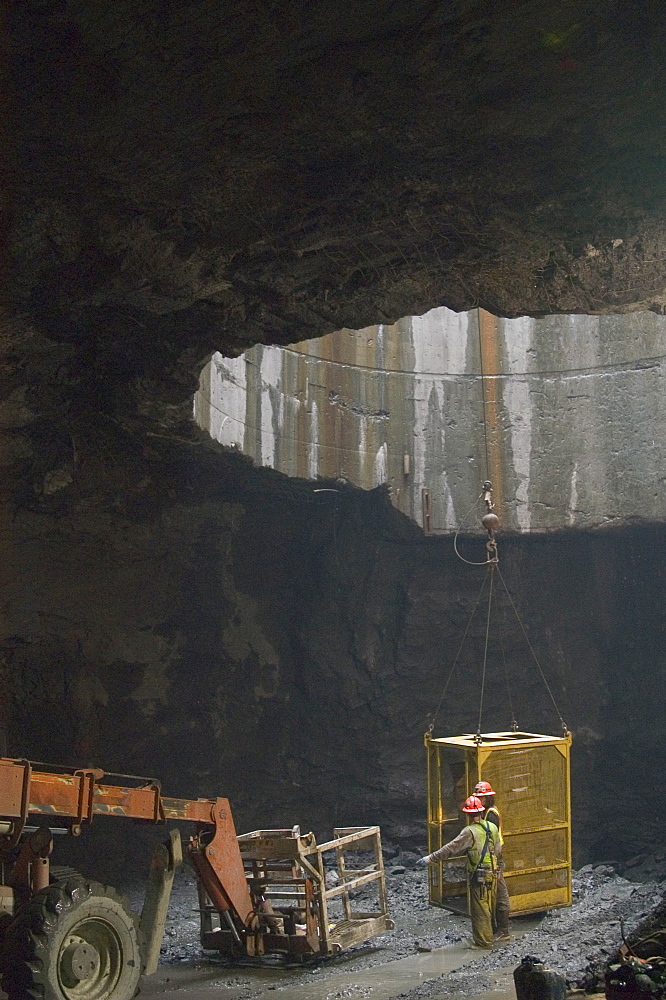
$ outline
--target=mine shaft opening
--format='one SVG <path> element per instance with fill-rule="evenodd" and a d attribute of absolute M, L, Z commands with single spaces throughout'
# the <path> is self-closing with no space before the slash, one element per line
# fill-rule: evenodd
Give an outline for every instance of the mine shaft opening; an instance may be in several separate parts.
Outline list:
<path fill-rule="evenodd" d="M 631 741 L 648 763 L 644 791 L 657 779 L 658 765 L 651 755 L 652 737 L 632 724 L 635 710 L 650 716 L 649 732 L 663 728 L 652 698 L 661 689 L 657 673 L 641 677 L 653 693 L 628 709 L 625 675 L 639 642 L 646 656 L 660 658 L 657 606 L 664 579 L 657 559 L 644 559 L 661 534 L 663 496 L 657 492 L 664 446 L 660 370 L 666 351 L 666 319 L 654 313 L 502 319 L 477 310 L 461 314 L 443 308 L 424 315 L 357 331 L 347 330 L 284 348 L 259 346 L 233 359 L 216 354 L 203 372 L 194 405 L 195 422 L 227 449 L 250 457 L 257 474 L 282 473 L 272 480 L 281 499 L 291 490 L 308 532 L 319 538 L 306 564 L 317 585 L 307 601 L 320 599 L 327 612 L 316 632 L 352 635 L 353 664 L 334 666 L 340 653 L 314 654 L 328 678 L 367 669 L 368 655 L 377 678 L 409 677 L 413 684 L 407 704 L 399 706 L 390 693 L 358 707 L 360 727 L 381 731 L 381 716 L 392 719 L 394 739 L 382 749 L 389 785 L 397 774 L 408 797 L 394 799 L 384 823 L 414 845 L 420 839 L 408 802 L 419 785 L 416 752 L 403 735 L 428 716 L 426 690 L 434 696 L 477 593 L 449 551 L 451 539 L 490 469 L 499 488 L 505 566 L 534 637 L 540 654 L 546 659 L 582 756 L 573 755 L 575 848 L 577 860 L 637 853 L 630 815 L 619 821 L 611 790 L 618 780 L 618 749 Z M 518 675 L 518 703 L 526 706 L 532 732 L 560 731 L 558 722 L 539 706 L 519 635 L 508 628 L 508 654 Z M 465 677 L 448 703 L 448 733 L 468 731 L 483 635 L 475 625 L 472 650 L 461 666 Z M 503 679 L 494 677 L 487 729 L 503 729 L 510 719 Z M 423 492 L 434 505 L 435 538 L 423 539 Z M 303 573 L 301 541 L 291 531 L 290 572 Z M 627 611 L 625 596 L 637 585 L 648 601 Z M 611 839 L 605 824 L 586 826 L 595 809 L 614 826 Z M 334 722 L 323 741 L 330 747 L 340 738 Z M 364 623 L 350 608 L 361 600 Z M 368 637 L 367 610 L 377 635 Z M 604 606 L 604 628 L 595 625 Z M 470 535 L 483 529 L 470 522 Z"/>
<path fill-rule="evenodd" d="M 354 777 L 381 816 L 388 858 L 408 864 L 424 846 L 411 807 L 421 782 L 413 737 L 439 690 L 445 663 L 451 659 L 476 594 L 450 552 L 452 533 L 494 459 L 494 478 L 502 483 L 504 569 L 517 585 L 516 596 L 575 737 L 572 777 L 575 863 L 590 862 L 624 874 L 661 871 L 651 844 L 653 824 L 638 832 L 632 812 L 659 780 L 661 761 L 654 735 L 663 730 L 660 671 L 640 671 L 639 662 L 661 662 L 659 605 L 664 577 L 657 552 L 663 538 L 661 500 L 657 493 L 664 442 L 660 412 L 660 369 L 664 354 L 665 320 L 653 313 L 597 317 L 563 316 L 513 320 L 461 316 L 443 308 L 429 315 L 282 348 L 258 347 L 233 360 L 217 354 L 203 373 L 193 412 L 199 427 L 225 446 L 228 461 L 251 458 L 254 476 L 269 476 L 288 520 L 288 573 L 302 574 L 304 554 L 315 587 L 306 595 L 320 634 L 336 637 L 324 656 L 311 636 L 306 655 L 335 683 L 362 670 L 393 689 L 374 694 L 345 721 L 345 739 L 357 725 L 365 765 L 380 760 L 386 785 L 377 793 L 366 775 Z M 517 676 L 514 710 L 528 730 L 554 733 L 558 723 L 539 705 L 541 697 L 515 630 L 505 631 L 506 653 Z M 469 705 L 476 702 L 483 629 L 473 627 L 471 653 L 459 663 L 457 683 L 446 704 L 446 733 L 471 732 Z M 494 676 L 486 743 L 539 740 L 529 732 L 488 733 L 507 724 L 509 704 L 498 673 Z M 436 498 L 439 530 L 423 536 L 419 493 L 426 489 Z M 322 743 L 340 746 L 338 697 L 320 713 L 327 721 Z M 438 365 L 414 363 L 425 355 L 418 324 L 439 351 Z M 481 323 L 494 328 L 494 369 L 479 337 Z M 496 405 L 495 440 L 487 448 L 487 402 Z M 407 443 L 430 431 L 431 436 L 420 459 Z M 245 538 L 265 533 L 257 506 Z M 409 503 L 399 498 L 416 472 L 422 473 Z M 367 446 L 373 424 L 385 430 Z M 640 692 L 626 682 L 640 673 Z M 337 652 L 339 636 L 352 654 Z M 614 789 L 624 788 L 620 806 Z M 362 452 L 366 462 L 351 463 Z"/>
<path fill-rule="evenodd" d="M 259 345 L 232 359 L 217 352 L 202 373 L 194 404 L 195 421 L 217 441 L 248 456 L 256 466 L 272 468 L 294 478 L 347 482 L 364 489 L 386 488 L 395 507 L 429 532 L 449 532 L 477 526 L 463 523 L 485 479 L 492 480 L 504 532 L 532 533 L 593 528 L 632 521 L 655 522 L 664 515 L 664 497 L 658 489 L 664 457 L 660 368 L 666 355 L 666 318 L 647 311 L 620 316 L 554 316 L 501 319 L 480 308 L 460 314 L 442 307 L 420 316 L 358 330 L 345 330 L 285 347 Z"/>
<path fill-rule="evenodd" d="M 138 783 L 184 797 L 228 794 L 240 830 L 289 829 L 296 820 L 325 842 L 335 828 L 378 823 L 395 906 L 409 926 L 413 896 L 398 883 L 427 848 L 422 735 L 479 593 L 479 577 L 458 560 L 451 541 L 491 469 L 503 527 L 500 566 L 575 740 L 572 756 L 574 866 L 609 862 L 620 875 L 598 875 L 597 891 L 623 892 L 613 880 L 634 872 L 648 880 L 661 869 L 654 847 L 660 820 L 634 821 L 661 776 L 663 549 L 660 492 L 663 431 L 660 388 L 665 319 L 655 314 L 506 320 L 440 309 L 431 314 L 282 348 L 256 345 L 247 356 L 216 356 L 202 376 L 193 421 L 189 399 L 177 422 L 152 423 L 143 437 L 99 408 L 65 434 L 39 423 L 38 450 L 28 469 L 32 489 L 21 493 L 12 533 L 21 555 L 8 600 L 17 627 L 6 647 L 11 695 L 0 707 L 9 754 L 147 776 Z M 491 741 L 516 718 L 518 735 L 560 731 L 505 598 L 500 641 L 490 648 L 482 735 Z M 98 817 L 77 845 L 58 837 L 58 849 L 70 866 L 91 869 L 114 885 L 140 878 L 150 833 Z M 474 734 L 484 642 L 483 616 L 476 615 L 443 705 L 440 732 Z M 183 889 L 170 958 L 196 954 L 196 931 L 181 927 L 194 886 Z M 460 550 L 473 559 L 483 555 L 483 529 L 473 521 Z M 429 492 L 433 530 L 424 532 L 422 492 Z M 303 936 L 302 912 L 281 915 Z M 503 681 L 502 654 L 510 666 L 511 686 Z M 148 401 L 152 386 L 137 384 Z M 43 725 L 55 712 L 59 726 Z"/>

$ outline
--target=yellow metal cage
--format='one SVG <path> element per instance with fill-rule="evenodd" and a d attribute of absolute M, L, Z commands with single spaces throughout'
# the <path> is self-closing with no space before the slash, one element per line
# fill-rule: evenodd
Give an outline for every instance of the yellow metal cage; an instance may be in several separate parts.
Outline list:
<path fill-rule="evenodd" d="M 560 737 L 518 732 L 502 732 L 488 734 L 438 738 L 426 734 L 428 793 L 428 852 L 433 852 L 456 836 L 463 824 L 458 813 L 479 780 L 489 781 L 496 793 L 495 802 L 502 815 L 504 843 L 505 878 L 509 894 L 512 914 L 528 914 L 571 904 L 570 734 Z M 464 857 L 429 865 L 429 903 L 459 911 L 465 907 L 467 892 Z"/>

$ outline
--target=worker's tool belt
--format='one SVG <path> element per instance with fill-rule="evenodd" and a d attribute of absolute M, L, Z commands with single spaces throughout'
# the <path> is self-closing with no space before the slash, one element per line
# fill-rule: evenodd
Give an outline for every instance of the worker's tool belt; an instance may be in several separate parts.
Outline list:
<path fill-rule="evenodd" d="M 470 881 L 471 885 L 488 886 L 492 885 L 495 877 L 495 873 L 491 867 L 480 867 L 470 874 Z"/>

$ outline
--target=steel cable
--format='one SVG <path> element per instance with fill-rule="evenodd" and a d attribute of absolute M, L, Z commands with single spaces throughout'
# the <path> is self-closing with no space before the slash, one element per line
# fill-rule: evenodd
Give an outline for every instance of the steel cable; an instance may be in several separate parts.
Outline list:
<path fill-rule="evenodd" d="M 539 661 L 533 648 L 510 592 L 498 566 L 497 568 L 500 578 L 520 626 L 529 649 L 536 664 L 544 684 L 549 695 L 564 732 L 568 733 L 568 728 L 562 716 L 549 684 L 542 669 Z"/>
<path fill-rule="evenodd" d="M 481 311 L 477 307 L 477 320 L 479 344 L 479 359 L 481 379 L 481 388 L 483 411 L 483 424 L 485 447 L 486 469 L 486 479 L 490 478 L 489 446 L 487 427 L 486 398 L 485 385 L 486 387 L 483 365 L 483 347 L 481 327 Z"/>
<path fill-rule="evenodd" d="M 482 492 L 466 513 L 460 523 L 460 525 L 455 532 L 453 544 L 455 553 L 460 560 L 469 565 L 480 566 L 489 565 L 490 563 L 494 563 L 494 560 L 488 558 L 483 561 L 472 561 L 467 559 L 460 554 L 457 545 L 457 540 L 460 532 L 471 512 L 479 503 L 483 496 Z"/>
<path fill-rule="evenodd" d="M 505 652 L 503 627 L 503 623 L 501 620 L 499 630 L 501 652 L 506 684 L 507 693 L 511 714 L 511 728 L 514 732 L 518 730 L 518 724 L 516 719 L 510 685 L 508 669 Z"/>
<path fill-rule="evenodd" d="M 493 592 L 493 588 L 494 576 L 493 572 L 494 566 L 491 566 L 488 572 L 490 576 L 490 582 L 486 626 L 485 639 L 482 672 L 478 722 L 477 729 L 477 737 L 480 739 L 484 696 L 488 647 L 489 639 L 490 622 Z"/>
<path fill-rule="evenodd" d="M 428 731 L 432 733 L 438 715 L 459 658 L 475 613 L 481 598 L 487 579 L 487 575 L 485 575 L 469 618 L 461 641 L 455 658 L 449 673 L 436 709 L 433 715 Z"/>

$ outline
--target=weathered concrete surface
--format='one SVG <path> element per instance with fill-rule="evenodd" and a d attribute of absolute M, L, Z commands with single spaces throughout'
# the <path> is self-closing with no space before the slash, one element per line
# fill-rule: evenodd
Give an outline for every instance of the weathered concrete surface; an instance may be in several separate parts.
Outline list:
<path fill-rule="evenodd" d="M 285 348 L 257 346 L 234 360 L 215 354 L 202 375 L 194 406 L 196 422 L 222 444 L 239 449 L 255 461 L 293 476 L 343 478 L 367 490 L 386 483 L 395 506 L 422 525 L 422 489 L 430 490 L 434 529 L 451 531 L 461 526 L 489 474 L 504 529 L 521 532 L 590 527 L 633 519 L 650 521 L 666 518 L 666 397 L 664 381 L 666 318 L 645 312 L 622 316 L 556 316 L 507 320 L 484 316 L 486 338 L 479 340 L 479 310 L 459 314 L 442 307 L 423 316 L 358 331 L 346 330 Z M 475 529 L 478 517 L 466 523 Z"/>

